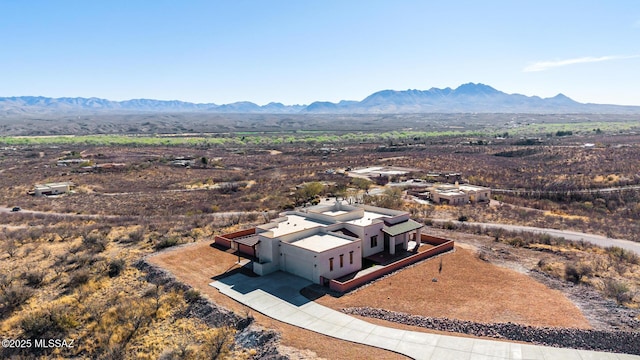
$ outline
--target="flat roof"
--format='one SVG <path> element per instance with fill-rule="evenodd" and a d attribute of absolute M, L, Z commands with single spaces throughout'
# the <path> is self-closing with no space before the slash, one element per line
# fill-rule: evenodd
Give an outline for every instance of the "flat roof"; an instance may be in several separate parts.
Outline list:
<path fill-rule="evenodd" d="M 403 175 L 407 173 L 408 173 L 408 171 L 396 170 L 386 170 L 384 171 L 376 171 L 376 173 L 387 175 Z"/>
<path fill-rule="evenodd" d="M 432 187 L 437 191 L 440 192 L 456 190 L 478 191 L 479 190 L 490 190 L 490 188 L 476 185 L 464 184 L 455 185 L 451 184 L 437 184 Z"/>
<path fill-rule="evenodd" d="M 326 211 L 321 213 L 327 215 L 331 216 L 335 216 L 348 213 L 348 211 L 340 210 L 336 210 L 338 211 Z"/>
<path fill-rule="evenodd" d="M 467 190 L 477 191 L 480 190 L 490 190 L 490 188 L 480 186 L 472 185 L 468 185 L 464 184 L 466 185 L 460 185 L 460 189 Z"/>
<path fill-rule="evenodd" d="M 344 222 L 347 223 L 356 225 L 361 226 L 365 226 L 369 225 L 376 219 L 389 217 L 388 215 L 375 212 L 367 211 L 365 209 L 363 217 L 357 219 Z"/>
<path fill-rule="evenodd" d="M 292 233 L 306 229 L 322 226 L 326 226 L 327 223 L 316 220 L 310 219 L 306 217 L 298 215 L 287 215 L 287 220 L 277 223 L 277 226 L 266 230 L 272 231 L 274 237 L 278 237 L 283 235 Z"/>
<path fill-rule="evenodd" d="M 61 187 L 68 187 L 73 186 L 73 183 L 67 182 L 60 182 L 56 183 L 37 184 L 33 187 L 36 189 L 43 190 Z"/>
<path fill-rule="evenodd" d="M 320 253 L 343 245 L 352 243 L 352 241 L 327 233 L 320 233 L 322 234 L 317 234 L 297 240 L 290 244 L 307 250 Z"/>
<path fill-rule="evenodd" d="M 457 196 L 463 196 L 466 194 L 463 192 L 458 190 L 452 189 L 449 190 L 437 191 L 439 195 Z"/>
<path fill-rule="evenodd" d="M 376 167 L 371 167 L 360 169 L 352 170 L 351 172 L 353 173 L 362 174 L 379 170 L 383 169 L 383 167 L 379 166 L 374 166 Z"/>

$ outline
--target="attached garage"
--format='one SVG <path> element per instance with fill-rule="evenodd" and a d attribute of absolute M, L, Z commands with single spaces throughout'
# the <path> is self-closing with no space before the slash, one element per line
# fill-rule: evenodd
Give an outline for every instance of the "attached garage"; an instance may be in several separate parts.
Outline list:
<path fill-rule="evenodd" d="M 290 254 L 287 257 L 287 254 L 283 254 L 282 258 L 283 258 L 282 266 L 285 272 L 291 273 L 314 282 L 318 280 L 313 278 L 313 267 L 309 262 L 297 257 Z"/>

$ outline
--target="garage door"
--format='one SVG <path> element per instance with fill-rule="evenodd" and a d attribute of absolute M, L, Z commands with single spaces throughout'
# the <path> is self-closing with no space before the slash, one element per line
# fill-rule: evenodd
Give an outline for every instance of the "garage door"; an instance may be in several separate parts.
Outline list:
<path fill-rule="evenodd" d="M 313 265 L 311 262 L 302 260 L 300 258 L 285 254 L 283 254 L 284 266 L 285 271 L 304 278 L 315 282 L 313 278 Z"/>

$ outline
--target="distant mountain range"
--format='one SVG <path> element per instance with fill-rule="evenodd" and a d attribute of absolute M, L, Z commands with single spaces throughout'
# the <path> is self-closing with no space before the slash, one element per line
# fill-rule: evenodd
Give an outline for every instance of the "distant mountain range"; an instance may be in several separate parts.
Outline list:
<path fill-rule="evenodd" d="M 363 114 L 418 113 L 627 113 L 640 113 L 640 106 L 628 106 L 579 103 L 561 94 L 548 98 L 505 93 L 483 84 L 468 83 L 455 88 L 432 88 L 428 90 L 408 90 L 404 91 L 384 90 L 372 94 L 361 101 L 315 102 L 308 105 L 284 105 L 280 103 L 272 103 L 262 106 L 249 102 L 241 102 L 219 105 L 213 103 L 205 104 L 198 104 L 180 101 L 166 101 L 147 99 L 136 99 L 124 101 L 113 101 L 97 98 L 53 98 L 28 96 L 12 97 L 0 97 L 0 116 L 16 116 L 32 114 L 65 113 L 110 113 L 155 112 L 170 113 L 177 112 L 292 114 Z"/>

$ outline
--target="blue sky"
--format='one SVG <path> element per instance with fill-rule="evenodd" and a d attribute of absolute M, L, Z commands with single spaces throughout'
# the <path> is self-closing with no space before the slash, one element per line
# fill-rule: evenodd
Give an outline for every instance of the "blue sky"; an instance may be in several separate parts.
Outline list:
<path fill-rule="evenodd" d="M 99 97 L 114 100 L 147 98 L 223 104 L 243 100 L 264 104 L 273 101 L 288 104 L 307 104 L 314 101 L 360 100 L 376 91 L 455 87 L 468 82 L 485 83 L 505 92 L 548 97 L 561 93 L 582 102 L 640 105 L 640 1 L 603 1 L 512 1 L 342 0 L 250 1 L 246 0 L 172 1 L 0 0 L 0 96 Z"/>

